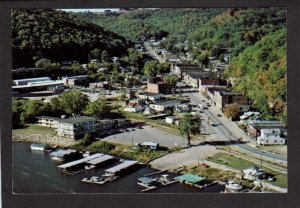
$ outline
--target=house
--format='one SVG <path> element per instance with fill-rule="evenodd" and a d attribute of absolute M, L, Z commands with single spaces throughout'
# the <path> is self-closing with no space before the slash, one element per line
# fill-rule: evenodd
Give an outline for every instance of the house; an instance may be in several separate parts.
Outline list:
<path fill-rule="evenodd" d="M 137 96 L 141 99 L 148 99 L 152 101 L 156 101 L 159 100 L 164 97 L 164 95 L 160 93 L 151 93 L 145 92 L 147 93 L 141 93 Z"/>
<path fill-rule="evenodd" d="M 50 159 L 60 161 L 66 161 L 79 158 L 80 156 L 79 151 L 77 150 L 69 149 L 63 150 L 65 149 L 60 149 L 50 153 Z"/>
<path fill-rule="evenodd" d="M 90 63 L 98 63 L 99 61 L 99 59 L 92 59 L 91 58 Z"/>
<path fill-rule="evenodd" d="M 58 120 L 59 122 L 60 118 L 55 117 L 41 116 L 36 118 L 38 119 L 37 123 L 39 123 L 36 125 L 52 128 L 57 128 L 58 124 Z"/>
<path fill-rule="evenodd" d="M 197 65 L 189 64 L 173 63 L 172 62 L 171 69 L 172 70 L 170 70 L 172 74 L 176 75 L 182 78 L 183 76 L 183 72 L 185 72 L 191 70 L 201 70 L 201 68 Z"/>
<path fill-rule="evenodd" d="M 200 81 L 203 80 L 202 83 L 203 84 L 205 79 L 208 79 L 210 82 L 212 75 L 212 73 L 208 71 L 208 72 L 203 70 L 203 69 L 199 67 L 197 68 L 191 69 L 183 71 L 182 75 L 185 82 L 189 85 L 193 87 L 198 89 L 200 84 Z M 214 81 L 213 79 L 212 84 Z"/>
<path fill-rule="evenodd" d="M 130 99 L 129 100 L 133 98 L 134 98 L 134 91 L 130 90 L 131 89 L 126 89 L 125 94 L 126 98 Z"/>
<path fill-rule="evenodd" d="M 260 180 L 267 179 L 267 177 L 268 175 L 266 171 L 264 171 L 258 167 L 256 166 L 253 167 L 248 169 L 246 169 L 242 170 L 243 176 L 244 179 L 251 180 L 258 180 L 256 179 Z"/>
<path fill-rule="evenodd" d="M 148 107 L 146 107 L 144 111 L 145 116 L 146 115 L 150 115 L 155 113 L 155 112 L 152 108 Z"/>
<path fill-rule="evenodd" d="M 170 124 L 174 124 L 176 119 L 176 117 L 174 116 L 169 116 L 165 118 L 165 122 Z"/>
<path fill-rule="evenodd" d="M 251 120 L 248 122 L 247 129 L 248 135 L 255 139 L 259 137 L 261 134 L 261 130 L 264 129 L 281 129 L 281 130 L 286 128 L 285 124 L 284 123 L 280 121 L 274 121 L 270 120 L 272 121 L 264 120 Z"/>
<path fill-rule="evenodd" d="M 164 60 L 175 59 L 177 59 L 177 57 L 178 59 L 177 54 L 175 54 L 168 52 L 164 52 L 162 53 Z"/>
<path fill-rule="evenodd" d="M 142 107 L 139 103 L 135 103 L 129 102 L 124 109 L 124 111 L 129 112 L 136 112 L 134 113 L 138 112 L 141 112 L 143 108 Z"/>
<path fill-rule="evenodd" d="M 270 145 L 285 144 L 286 142 L 286 140 L 280 136 L 281 134 L 281 133 L 280 129 L 261 129 L 261 134 L 257 139 L 257 144 L 262 145 Z"/>
<path fill-rule="evenodd" d="M 57 128 L 57 132 L 58 136 L 72 138 L 72 139 L 76 139 L 77 137 L 86 133 L 92 133 L 96 131 L 98 125 L 95 118 L 84 116 L 77 116 L 79 117 L 74 117 L 66 119 L 62 119 L 58 121 Z"/>
<path fill-rule="evenodd" d="M 64 85 L 68 86 L 72 86 L 81 85 L 85 84 L 85 83 L 88 78 L 88 76 L 86 75 L 77 75 L 79 76 L 63 77 L 62 79 L 64 83 Z"/>
<path fill-rule="evenodd" d="M 254 112 L 250 111 L 248 112 L 244 112 L 244 114 L 239 117 L 240 119 L 239 123 L 240 125 L 247 126 L 248 124 L 251 120 L 257 120 L 261 119 L 261 114 L 258 112 Z"/>
<path fill-rule="evenodd" d="M 150 142 L 136 143 L 135 142 L 135 146 L 139 147 L 150 148 L 152 150 L 157 150 L 159 147 L 159 143 L 157 143 L 152 141 Z"/>
<path fill-rule="evenodd" d="M 178 105 L 182 103 L 182 101 L 180 100 L 167 100 L 159 102 L 151 104 L 150 103 L 150 108 L 151 108 L 157 111 L 163 111 L 170 107 L 176 107 Z"/>
<path fill-rule="evenodd" d="M 147 92 L 150 93 L 168 93 L 170 90 L 169 86 L 165 83 L 164 82 L 162 77 L 156 77 L 154 78 L 148 78 L 147 85 Z"/>
<path fill-rule="evenodd" d="M 239 112 L 242 112 L 249 111 L 250 108 L 249 101 L 248 97 L 244 96 L 242 93 L 229 91 L 224 90 L 222 91 L 218 91 L 214 92 L 213 99 L 213 105 L 221 112 L 223 112 L 226 107 L 230 104 L 238 104 L 240 108 L 239 107 Z"/>

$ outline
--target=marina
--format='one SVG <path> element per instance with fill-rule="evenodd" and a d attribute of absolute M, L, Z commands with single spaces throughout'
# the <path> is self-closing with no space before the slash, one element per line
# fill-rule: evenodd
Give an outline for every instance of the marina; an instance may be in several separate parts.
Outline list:
<path fill-rule="evenodd" d="M 137 184 L 139 178 L 148 174 L 160 172 L 158 170 L 152 169 L 146 166 L 141 166 L 138 164 L 118 173 L 121 176 L 112 182 L 105 182 L 105 185 L 95 185 L 94 181 L 86 182 L 80 182 L 84 178 L 90 179 L 94 176 L 99 176 L 98 181 L 101 184 L 101 176 L 105 174 L 105 170 L 110 169 L 118 165 L 118 162 L 113 162 L 105 167 L 101 165 L 91 171 L 84 171 L 70 177 L 68 174 L 62 174 L 62 172 L 57 170 L 57 166 L 64 164 L 60 161 L 54 161 L 50 158 L 50 154 L 46 152 L 42 154 L 38 151 L 30 151 L 30 144 L 21 142 L 13 142 L 13 163 L 14 167 L 13 172 L 13 189 L 14 193 L 141 193 L 141 187 L 141 186 Z M 220 192 L 225 190 L 224 185 L 216 184 L 201 190 L 196 188 L 179 183 L 172 184 L 144 192 L 147 193 L 193 193 Z M 176 173 L 167 173 L 171 178 L 178 176 Z M 144 189 L 147 187 L 142 187 Z"/>
<path fill-rule="evenodd" d="M 59 170 L 63 172 L 71 174 L 78 173 L 81 171 L 88 170 L 92 169 L 99 165 L 114 159 L 114 157 L 109 155 L 105 155 L 100 153 L 96 153 L 98 154 L 91 155 L 78 160 L 74 161 L 61 165 L 58 166 Z"/>

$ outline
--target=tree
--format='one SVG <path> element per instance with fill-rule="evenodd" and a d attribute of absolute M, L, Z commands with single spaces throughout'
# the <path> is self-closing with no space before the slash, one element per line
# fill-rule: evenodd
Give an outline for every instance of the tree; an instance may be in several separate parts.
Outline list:
<path fill-rule="evenodd" d="M 83 144 L 81 145 L 87 146 L 91 144 L 92 142 L 91 134 L 84 134 L 84 136 L 81 143 Z"/>
<path fill-rule="evenodd" d="M 101 57 L 101 50 L 97 48 L 95 48 L 95 49 L 91 51 L 91 53 L 92 57 L 96 59 L 100 59 Z"/>
<path fill-rule="evenodd" d="M 167 76 L 167 78 L 166 76 L 164 80 L 165 82 L 172 91 L 173 91 L 176 86 L 178 78 L 175 76 Z"/>
<path fill-rule="evenodd" d="M 51 61 L 49 59 L 43 58 L 41 59 L 39 59 L 39 60 L 35 62 L 35 67 L 40 68 L 49 68 L 51 65 Z"/>
<path fill-rule="evenodd" d="M 201 128 L 201 120 L 199 116 L 194 117 L 190 114 L 186 114 L 180 119 L 178 127 L 181 135 L 184 136 L 186 136 L 187 141 L 187 145 L 190 146 L 190 143 L 191 135 L 197 135 L 201 133 L 200 126 Z"/>
<path fill-rule="evenodd" d="M 144 74 L 148 76 L 151 76 L 152 77 L 157 75 L 157 67 L 158 61 L 154 60 L 155 61 L 149 61 L 145 63 L 144 70 Z"/>
<path fill-rule="evenodd" d="M 234 103 L 235 104 L 230 104 L 224 109 L 224 113 L 227 118 L 232 118 L 230 119 L 237 117 L 239 114 L 239 110 L 240 106 L 238 104 Z"/>
<path fill-rule="evenodd" d="M 94 102 L 89 103 L 86 108 L 85 113 L 88 115 L 95 117 L 99 119 L 101 119 L 105 117 L 108 117 L 110 113 L 110 108 L 107 104 L 105 99 L 101 99 Z"/>
<path fill-rule="evenodd" d="M 88 97 L 79 90 L 71 90 L 61 94 L 58 98 L 59 102 L 59 104 L 64 111 L 69 114 L 78 114 L 82 112 L 86 107 L 88 105 L 89 101 Z"/>
<path fill-rule="evenodd" d="M 109 55 L 108 52 L 109 51 L 104 50 L 101 54 L 101 58 L 102 62 L 109 62 L 111 60 Z"/>

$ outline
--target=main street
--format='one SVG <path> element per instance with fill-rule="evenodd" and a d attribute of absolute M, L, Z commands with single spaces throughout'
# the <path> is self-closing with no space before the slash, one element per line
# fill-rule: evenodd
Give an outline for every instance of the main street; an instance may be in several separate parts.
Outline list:
<path fill-rule="evenodd" d="M 232 122 L 228 119 L 223 117 L 218 117 L 217 115 L 216 108 L 215 110 L 213 106 L 205 110 L 203 116 L 204 120 L 208 119 L 209 116 L 211 123 L 216 125 L 217 126 L 211 128 L 213 128 L 213 130 L 208 137 L 208 140 L 217 140 L 215 139 L 222 141 L 227 140 L 227 141 L 231 140 L 235 140 L 236 141 L 240 138 L 242 137 L 244 142 L 248 142 L 245 144 L 239 144 L 235 146 L 241 149 L 241 150 L 246 151 L 259 156 L 263 155 L 265 157 L 282 162 L 287 162 L 287 157 L 280 155 L 274 154 L 260 150 L 249 145 L 251 142 L 251 138 Z M 199 104 L 208 105 L 201 101 L 206 99 L 199 93 L 184 93 L 189 96 L 192 103 L 197 105 Z"/>
<path fill-rule="evenodd" d="M 160 56 L 156 53 L 150 45 L 149 43 L 144 43 L 144 46 L 147 51 L 148 53 L 149 51 L 150 56 L 155 59 L 159 61 L 161 63 L 165 62 L 165 60 Z"/>

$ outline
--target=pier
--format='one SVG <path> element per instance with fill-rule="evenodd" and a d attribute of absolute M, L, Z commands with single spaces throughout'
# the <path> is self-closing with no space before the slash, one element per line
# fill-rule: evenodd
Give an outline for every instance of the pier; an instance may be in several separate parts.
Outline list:
<path fill-rule="evenodd" d="M 127 169 L 128 168 L 137 164 L 139 162 L 137 161 L 133 161 L 125 160 L 124 162 L 118 165 L 113 167 L 106 170 L 105 171 L 106 174 L 111 175 L 115 175 L 123 170 Z"/>
<path fill-rule="evenodd" d="M 91 169 L 95 167 L 100 164 L 113 159 L 114 157 L 109 155 L 105 155 L 100 153 L 95 154 L 72 162 L 71 162 L 61 165 L 58 166 L 58 168 L 62 171 L 67 173 L 73 169 L 77 167 L 79 168 L 83 168 L 86 170 Z"/>

